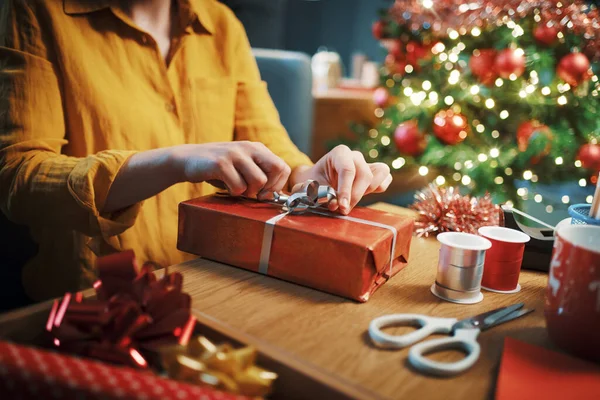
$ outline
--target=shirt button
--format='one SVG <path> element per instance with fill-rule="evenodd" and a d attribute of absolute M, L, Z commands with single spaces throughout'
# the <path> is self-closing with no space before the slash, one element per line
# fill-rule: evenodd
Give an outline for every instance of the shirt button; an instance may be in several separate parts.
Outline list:
<path fill-rule="evenodd" d="M 165 107 L 168 112 L 173 112 L 175 110 L 175 106 L 171 103 L 169 103 L 169 102 L 165 104 Z"/>

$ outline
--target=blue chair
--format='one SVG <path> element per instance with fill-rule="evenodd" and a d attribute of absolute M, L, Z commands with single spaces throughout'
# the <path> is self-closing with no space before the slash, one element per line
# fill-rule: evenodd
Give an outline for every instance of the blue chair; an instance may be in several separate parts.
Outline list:
<path fill-rule="evenodd" d="M 291 139 L 302 152 L 310 155 L 313 123 L 313 106 L 311 61 L 308 55 L 304 53 L 279 50 L 261 49 L 252 49 L 263 80 L 267 83 L 268 90 L 280 115 L 281 122 L 288 132 Z"/>

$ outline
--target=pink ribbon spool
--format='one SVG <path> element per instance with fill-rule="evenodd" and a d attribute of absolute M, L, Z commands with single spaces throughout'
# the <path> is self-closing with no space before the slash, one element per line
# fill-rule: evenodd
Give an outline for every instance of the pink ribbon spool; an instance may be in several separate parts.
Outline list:
<path fill-rule="evenodd" d="M 521 269 L 525 245 L 530 239 L 528 235 L 520 231 L 503 227 L 493 226 L 486 226 L 478 230 L 479 235 L 487 239 L 492 243 L 492 247 L 487 251 L 486 256 L 482 280 L 482 288 L 501 293 L 514 293 L 519 291 L 520 287 L 518 283 Z"/>

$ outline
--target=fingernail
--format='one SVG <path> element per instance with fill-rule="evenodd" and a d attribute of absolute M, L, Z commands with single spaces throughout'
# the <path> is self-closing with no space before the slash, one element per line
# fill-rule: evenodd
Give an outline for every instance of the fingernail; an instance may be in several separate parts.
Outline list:
<path fill-rule="evenodd" d="M 260 200 L 264 200 L 271 199 L 272 197 L 272 192 L 264 189 L 258 193 L 257 198 Z"/>
<path fill-rule="evenodd" d="M 340 204 L 341 208 L 347 210 L 349 206 L 349 200 L 346 198 L 341 198 L 340 200 Z"/>

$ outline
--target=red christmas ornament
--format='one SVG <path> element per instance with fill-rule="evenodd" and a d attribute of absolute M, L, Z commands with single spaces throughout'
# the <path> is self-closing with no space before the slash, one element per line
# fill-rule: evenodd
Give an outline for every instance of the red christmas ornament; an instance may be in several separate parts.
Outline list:
<path fill-rule="evenodd" d="M 385 25 L 383 21 L 376 21 L 372 26 L 372 33 L 375 39 L 379 40 L 383 39 L 385 31 Z"/>
<path fill-rule="evenodd" d="M 497 79 L 498 75 L 495 69 L 495 60 L 498 52 L 494 49 L 481 49 L 474 52 L 470 59 L 469 64 L 472 74 L 478 78 L 484 85 L 491 85 Z"/>
<path fill-rule="evenodd" d="M 389 55 L 393 56 L 396 60 L 400 60 L 403 56 L 404 55 L 402 42 L 398 40 L 390 40 L 386 45 Z"/>
<path fill-rule="evenodd" d="M 581 147 L 578 153 L 577 158 L 581 163 L 584 168 L 591 170 L 595 172 L 600 172 L 600 144 L 593 144 L 589 143 L 591 144 L 586 144 Z"/>
<path fill-rule="evenodd" d="M 495 60 L 495 68 L 497 72 L 502 78 L 507 79 L 513 74 L 517 77 L 519 77 L 525 72 L 525 56 L 522 49 L 505 49 L 498 54 Z"/>
<path fill-rule="evenodd" d="M 407 64 L 406 61 L 401 60 L 397 60 L 395 57 L 390 54 L 388 54 L 385 59 L 385 66 L 387 67 L 389 75 L 390 74 L 401 74 L 401 75 L 405 73 L 405 69 Z"/>
<path fill-rule="evenodd" d="M 418 69 L 420 60 L 427 59 L 431 54 L 431 46 L 426 46 L 414 41 L 411 41 L 406 44 L 406 59 L 409 64 Z"/>
<path fill-rule="evenodd" d="M 532 120 L 530 121 L 526 121 L 519 125 L 516 137 L 519 151 L 523 152 L 528 149 L 530 141 L 534 138 L 536 134 L 540 134 L 546 136 L 548 140 L 546 146 L 542 152 L 531 158 L 530 162 L 533 164 L 537 164 L 544 157 L 550 153 L 551 149 L 551 143 L 553 139 L 553 134 L 549 127 L 536 120 Z"/>
<path fill-rule="evenodd" d="M 563 57 L 560 61 L 557 67 L 557 75 L 571 86 L 576 86 L 586 81 L 591 78 L 590 65 L 590 61 L 584 54 L 576 52 L 577 53 L 571 53 Z"/>
<path fill-rule="evenodd" d="M 423 153 L 427 144 L 424 134 L 419 130 L 418 125 L 415 121 L 406 121 L 406 122 L 399 124 L 395 130 L 394 135 L 394 141 L 397 148 L 400 153 L 407 154 L 413 156 L 417 156 Z"/>
<path fill-rule="evenodd" d="M 389 91 L 386 88 L 382 87 L 378 87 L 373 93 L 373 100 L 374 102 L 377 106 L 382 108 L 387 106 L 390 99 Z"/>
<path fill-rule="evenodd" d="M 557 36 L 559 29 L 555 26 L 550 26 L 546 24 L 542 24 L 537 26 L 534 30 L 533 35 L 537 42 L 541 44 L 546 46 L 550 46 L 557 42 Z"/>
<path fill-rule="evenodd" d="M 467 118 L 463 115 L 459 113 L 455 113 L 451 110 L 442 110 L 435 115 L 433 123 L 433 131 L 437 138 L 449 145 L 454 145 L 463 141 L 468 136 L 468 125 Z"/>

